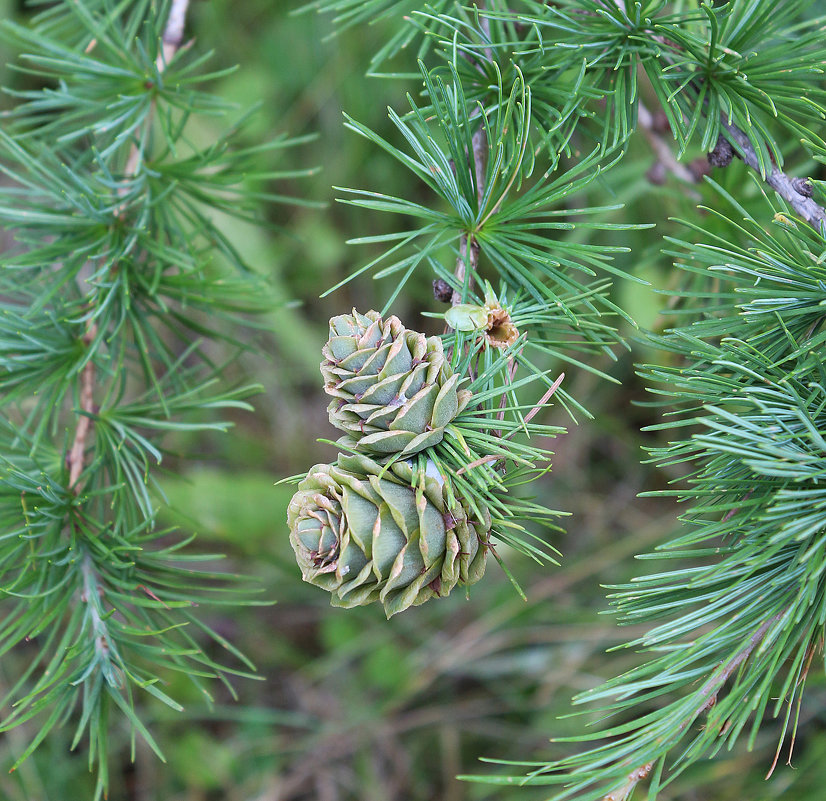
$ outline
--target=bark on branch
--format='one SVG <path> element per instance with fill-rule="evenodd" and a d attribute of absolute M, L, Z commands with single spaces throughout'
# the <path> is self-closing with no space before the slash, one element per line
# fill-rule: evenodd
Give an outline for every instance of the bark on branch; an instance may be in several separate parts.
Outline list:
<path fill-rule="evenodd" d="M 744 131 L 737 126 L 722 119 L 722 125 L 737 147 L 737 154 L 747 166 L 754 170 L 803 218 L 817 230 L 826 234 L 826 211 L 806 194 L 806 184 L 791 178 L 774 164 L 769 165 L 769 169 L 764 176 L 756 151 Z"/>
<path fill-rule="evenodd" d="M 168 63 L 182 45 L 186 18 L 190 0 L 172 0 L 169 15 L 161 39 L 161 45 L 156 60 L 156 67 L 159 73 L 163 73 Z M 124 172 L 127 177 L 133 177 L 137 173 L 141 158 L 141 149 L 140 144 L 137 140 L 131 147 Z M 149 116 L 150 121 L 154 113 L 154 101 Z M 123 189 L 121 194 L 126 193 Z"/>
<path fill-rule="evenodd" d="M 89 358 L 81 371 L 79 401 L 80 399 L 80 413 L 73 440 L 67 459 L 70 472 L 69 483 L 69 489 L 78 495 L 80 488 L 79 481 L 84 465 L 87 438 L 92 424 L 92 415 L 95 411 L 94 395 L 95 368 L 93 359 Z M 97 326 L 93 322 L 87 329 L 82 340 L 88 348 L 94 340 L 97 334 Z"/>

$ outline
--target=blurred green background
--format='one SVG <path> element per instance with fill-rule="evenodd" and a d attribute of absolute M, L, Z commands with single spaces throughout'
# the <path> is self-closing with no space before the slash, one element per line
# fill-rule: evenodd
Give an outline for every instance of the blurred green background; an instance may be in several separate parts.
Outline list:
<path fill-rule="evenodd" d="M 247 136 L 252 143 L 277 135 L 315 133 L 317 138 L 288 153 L 289 166 L 320 167 L 315 175 L 276 188 L 324 207 L 278 206 L 266 210 L 274 228 L 261 230 L 229 219 L 220 222 L 256 268 L 271 277 L 277 302 L 263 331 L 243 332 L 251 346 L 233 370 L 265 385 L 254 414 L 240 414 L 230 435 L 171 442 L 160 480 L 173 508 L 164 521 L 198 533 L 197 548 L 228 555 L 224 568 L 250 576 L 251 589 L 274 605 L 205 612 L 213 626 L 254 660 L 261 680 L 236 682 L 234 691 L 216 685 L 215 707 L 207 709 L 184 682 L 167 690 L 186 705 L 181 715 L 149 702 L 144 714 L 166 755 L 163 765 L 138 741 L 132 763 L 128 730 L 113 726 L 112 801 L 537 801 L 548 796 L 541 788 L 498 788 L 457 781 L 456 774 L 502 771 L 477 758 L 541 760 L 567 751 L 548 739 L 581 732 L 584 718 L 569 718 L 571 696 L 620 671 L 639 657 L 625 650 L 606 652 L 635 632 L 615 626 L 602 586 L 625 581 L 642 569 L 632 556 L 652 549 L 675 524 L 676 503 L 637 497 L 638 492 L 663 488 L 679 475 L 641 463 L 654 435 L 639 432 L 658 417 L 632 367 L 636 361 L 656 359 L 629 327 L 632 349 L 596 365 L 619 379 L 616 385 L 568 369 L 566 386 L 595 416 L 573 425 L 561 409 L 550 413 L 546 422 L 571 426 L 557 442 L 554 473 L 541 485 L 545 503 L 572 513 L 554 542 L 563 555 L 561 567 L 540 566 L 511 553 L 509 563 L 529 598 L 524 604 L 494 563 L 466 601 L 461 591 L 386 621 L 379 607 L 351 610 L 331 609 L 326 594 L 302 583 L 288 542 L 284 511 L 293 489 L 273 482 L 335 457 L 333 448 L 316 439 L 333 437 L 317 365 L 331 314 L 383 305 L 388 286 L 362 279 L 321 300 L 318 295 L 371 257 L 369 247 L 345 245 L 346 239 L 390 231 L 396 221 L 335 202 L 335 186 L 362 187 L 432 202 L 391 159 L 342 126 L 342 110 L 397 142 L 385 108 L 405 109 L 405 93 L 417 85 L 363 77 L 369 57 L 387 37 L 381 24 L 331 37 L 331 21 L 315 14 L 291 15 L 299 2 L 200 0 L 192 8 L 188 29 L 200 50 L 214 50 L 213 65 L 239 67 L 213 90 L 243 107 L 261 103 Z M 652 230 L 595 235 L 592 239 L 631 247 L 618 264 L 649 283 L 616 285 L 616 299 L 645 327 L 657 327 L 667 297 L 655 292 L 675 283 L 661 237 L 684 232 L 670 217 L 696 218 L 697 199 L 713 204 L 712 191 L 698 183 L 690 195 L 671 177 L 658 186 L 645 177 L 654 157 L 640 136 L 625 161 L 580 198 L 583 204 L 626 203 L 611 221 L 658 223 Z M 826 687 L 811 679 L 793 764 L 762 781 L 775 749 L 770 725 L 751 754 L 741 745 L 734 755 L 698 766 L 664 791 L 663 799 L 820 799 L 826 782 Z M 86 801 L 93 793 L 84 751 L 69 753 L 67 735 L 50 738 L 15 774 L 0 771 L 0 799 L 12 801 Z M 393 309 L 410 326 L 434 327 L 420 312 L 441 310 L 424 275 Z M 746 200 L 760 198 L 738 163 L 714 177 Z M 27 744 L 25 729 L 0 736 L 0 767 L 8 767 Z M 26 653 L 3 656 L 0 683 L 7 685 L 25 664 Z M 223 122 L 203 118 L 192 122 L 192 138 L 208 142 Z M 21 14 L 18 4 L 0 0 L 0 15 Z M 398 67 L 410 72 L 413 54 L 403 54 Z M 3 83 L 18 80 L 6 70 Z"/>

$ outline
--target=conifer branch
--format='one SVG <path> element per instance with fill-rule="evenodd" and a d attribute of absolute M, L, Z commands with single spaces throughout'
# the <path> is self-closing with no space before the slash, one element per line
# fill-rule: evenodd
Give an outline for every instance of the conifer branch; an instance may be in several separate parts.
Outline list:
<path fill-rule="evenodd" d="M 781 161 L 784 137 L 793 135 L 815 154 L 826 149 L 815 133 L 826 97 L 821 76 L 826 57 L 821 20 L 801 19 L 804 3 L 634 3 L 629 0 L 575 0 L 529 4 L 525 14 L 499 3 L 489 15 L 453 2 L 413 13 L 415 31 L 382 50 L 374 65 L 421 33 L 449 63 L 441 71 L 424 65 L 427 108 L 395 120 L 414 154 L 410 157 L 362 126 L 356 129 L 390 152 L 445 202 L 450 213 L 399 197 L 361 190 L 358 205 L 416 218 L 419 228 L 395 233 L 379 276 L 411 271 L 427 257 L 441 280 L 450 279 L 453 329 L 444 338 L 465 360 L 456 369 L 473 378 L 470 389 L 490 405 L 475 423 L 490 438 L 462 454 L 447 437 L 435 461 L 452 466 L 455 481 L 482 476 L 494 487 L 492 467 L 515 428 L 496 430 L 503 386 L 513 381 L 508 354 L 497 361 L 500 371 L 482 370 L 465 345 L 485 342 L 478 290 L 468 299 L 481 241 L 486 265 L 513 299 L 512 322 L 520 333 L 530 331 L 526 349 L 546 330 L 550 321 L 523 313 L 529 303 L 545 312 L 556 307 L 578 331 L 581 319 L 568 300 L 574 292 L 590 301 L 589 288 L 570 278 L 581 261 L 593 276 L 602 267 L 584 242 L 558 237 L 563 200 L 579 179 L 547 181 L 561 154 L 578 154 L 584 142 L 598 142 L 597 170 L 624 146 L 637 125 L 665 168 L 692 185 L 700 179 L 678 159 L 697 145 L 705 154 L 725 135 L 735 142 L 744 161 L 816 230 L 775 219 L 782 236 L 774 237 L 751 211 L 761 199 L 743 198 L 729 231 L 717 209 L 687 227 L 711 244 L 688 243 L 680 263 L 691 281 L 679 312 L 693 322 L 661 336 L 661 348 L 678 354 L 677 367 L 648 368 L 682 410 L 656 428 L 693 427 L 659 452 L 666 466 L 697 460 L 688 490 L 675 493 L 695 503 L 686 519 L 693 529 L 662 546 L 675 558 L 696 556 L 701 565 L 655 573 L 618 587 L 614 601 L 624 621 L 650 623 L 648 633 L 629 644 L 655 656 L 583 696 L 614 721 L 569 741 L 610 741 L 558 762 L 531 767 L 524 784 L 564 784 L 557 798 L 620 801 L 654 771 L 652 798 L 656 796 L 666 761 L 686 738 L 691 740 L 669 767 L 673 777 L 694 761 L 735 741 L 751 717 L 755 734 L 775 697 L 775 711 L 803 691 L 794 674 L 808 669 L 814 641 L 822 639 L 822 509 L 811 509 L 822 490 L 822 354 L 823 210 L 808 197 L 808 186 L 768 164 L 766 153 Z M 469 119 L 480 107 L 488 120 L 490 160 L 485 208 L 474 217 Z M 317 6 L 348 12 L 358 22 L 398 7 L 394 0 L 319 0 Z M 639 99 L 639 76 L 646 75 L 678 142 L 674 152 Z M 453 276 L 433 255 L 447 242 L 454 242 L 462 232 Z M 514 126 L 502 75 L 518 74 L 511 97 L 527 114 Z M 530 146 L 524 168 L 519 145 L 543 131 L 542 147 Z M 555 164 L 544 173 L 539 160 L 550 153 Z M 515 784 L 509 775 L 490 783 Z M 756 230 L 758 242 L 743 243 Z M 693 731 L 706 714 L 708 725 Z M 781 674 L 788 680 L 773 692 Z"/>
<path fill-rule="evenodd" d="M 460 239 L 459 252 L 454 272 L 457 282 L 457 289 L 454 289 L 451 300 L 451 305 L 456 306 L 463 302 L 462 289 L 465 285 L 467 275 L 467 291 L 471 290 L 473 285 L 473 277 L 477 270 L 479 251 L 479 246 L 473 235 L 464 234 Z M 487 152 L 489 144 L 483 123 L 472 137 L 469 158 L 475 179 L 477 198 L 481 210 L 481 204 L 484 193 L 484 183 Z M 489 21 L 483 14 L 480 18 L 480 24 L 488 39 L 490 35 Z M 491 49 L 487 46 L 484 50 L 487 61 L 492 61 Z M 483 13 L 485 5 L 480 2 L 478 7 Z M 481 67 L 472 61 L 480 72 Z"/>
<path fill-rule="evenodd" d="M 157 67 L 160 73 L 173 57 L 182 44 L 187 13 L 190 0 L 172 0 L 169 14 L 162 38 L 162 47 L 158 56 Z"/>
<path fill-rule="evenodd" d="M 721 123 L 736 145 L 736 152 L 746 165 L 756 172 L 770 186 L 804 219 L 818 231 L 826 232 L 826 211 L 806 194 L 808 184 L 797 179 L 791 178 L 775 164 L 771 164 L 768 172 L 764 172 L 754 148 L 745 132 L 736 125 L 723 118 Z"/>
<path fill-rule="evenodd" d="M 694 711 L 686 715 L 676 729 L 677 734 L 686 730 L 696 718 L 716 703 L 718 694 L 728 680 L 763 641 L 770 628 L 787 614 L 788 609 L 786 609 L 763 622 L 736 654 L 730 658 L 721 662 L 716 670 L 706 681 L 697 694 L 699 702 Z M 655 762 L 649 761 L 630 772 L 624 784 L 605 795 L 603 801 L 625 801 L 639 782 L 647 778 Z"/>
<path fill-rule="evenodd" d="M 628 774 L 626 781 L 622 786 L 617 788 L 604 796 L 603 801 L 625 801 L 634 790 L 639 782 L 647 778 L 654 764 L 653 762 L 648 762 L 643 765 L 635 769 Z"/>
<path fill-rule="evenodd" d="M 741 650 L 735 654 L 732 658 L 721 663 L 715 672 L 706 682 L 700 691 L 699 696 L 702 701 L 694 716 L 695 717 L 715 704 L 719 691 L 731 676 L 750 656 L 756 647 L 761 644 L 770 628 L 785 616 L 788 611 L 785 607 L 782 611 L 762 623 L 759 627 L 751 636 Z"/>
<path fill-rule="evenodd" d="M 826 231 L 826 211 L 811 199 L 811 188 L 807 181 L 797 178 L 791 178 L 775 164 L 769 164 L 769 170 L 765 170 L 749 136 L 723 112 L 720 116 L 720 123 L 737 146 L 736 151 L 737 155 L 786 201 L 790 204 L 795 211 L 818 231 Z M 689 171 L 674 158 L 668 146 L 653 135 L 651 130 L 652 116 L 640 100 L 638 104 L 638 121 L 662 164 L 679 177 L 690 182 L 696 181 Z M 703 96 L 695 81 L 687 81 L 686 86 L 695 96 L 695 102 L 700 101 L 704 107 L 708 105 L 708 98 Z M 666 37 L 651 32 L 652 39 L 664 45 L 673 46 L 673 42 L 667 41 Z M 614 4 L 624 15 L 626 6 L 624 0 L 614 0 Z M 674 58 L 666 57 L 666 61 L 674 64 Z"/>
<path fill-rule="evenodd" d="M 227 112 L 228 104 L 199 87 L 223 72 L 203 70 L 204 59 L 178 59 L 189 2 L 173 1 L 160 4 L 69 3 L 53 5 L 24 25 L 4 20 L 3 33 L 23 45 L 38 85 L 12 94 L 19 100 L 0 128 L 0 219 L 17 240 L 0 258 L 0 379 L 3 474 L 0 480 L 0 591 L 4 607 L 0 646 L 4 655 L 26 641 L 38 650 L 20 655 L 29 664 L 3 700 L 0 733 L 31 722 L 36 727 L 13 769 L 30 755 L 52 730 L 77 720 L 72 749 L 89 739 L 89 768 L 97 771 L 94 799 L 106 794 L 113 711 L 157 753 L 161 752 L 141 719 L 141 696 L 150 694 L 172 709 L 182 708 L 164 689 L 169 671 L 181 671 L 209 704 L 208 680 L 250 675 L 251 663 L 193 611 L 214 603 L 235 604 L 243 593 L 232 588 L 234 578 L 192 563 L 201 561 L 157 526 L 159 503 L 152 466 L 162 461 L 161 439 L 170 432 L 224 431 L 230 424 L 213 416 L 223 410 L 250 410 L 244 401 L 257 387 L 222 388 L 216 382 L 221 369 L 193 338 L 236 343 L 223 328 L 206 325 L 201 314 L 238 322 L 238 314 L 272 310 L 272 298 L 215 219 L 215 210 L 251 220 L 264 202 L 289 200 L 259 189 L 272 179 L 300 177 L 302 171 L 273 172 L 268 156 L 296 141 L 281 138 L 254 148 L 239 146 L 234 125 L 202 151 L 189 141 L 187 122 L 194 114 Z M 225 664 L 198 641 L 204 634 L 220 644 L 235 666 Z M 55 443 L 56 433 L 68 428 L 66 443 Z M 141 158 L 152 159 L 152 170 L 141 168 Z"/>
<path fill-rule="evenodd" d="M 155 63 L 158 73 L 162 74 L 175 54 L 182 45 L 187 13 L 190 0 L 172 0 L 168 18 L 162 34 L 161 45 Z M 125 168 L 125 174 L 127 178 L 134 177 L 137 173 L 141 157 L 141 150 L 140 141 L 136 140 L 132 145 L 127 160 Z M 155 104 L 154 99 L 149 112 L 143 126 L 149 126 L 154 116 Z M 121 189 L 121 194 L 125 194 L 127 190 L 125 186 Z"/>

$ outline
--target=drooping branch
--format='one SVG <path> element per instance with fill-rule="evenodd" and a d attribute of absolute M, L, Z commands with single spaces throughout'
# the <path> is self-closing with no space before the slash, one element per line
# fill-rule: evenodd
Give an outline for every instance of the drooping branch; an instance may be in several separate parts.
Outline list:
<path fill-rule="evenodd" d="M 719 692 L 734 673 L 763 641 L 770 628 L 786 614 L 788 610 L 784 610 L 761 624 L 737 653 L 729 659 L 722 661 L 702 686 L 697 694 L 699 701 L 697 705 L 676 728 L 675 734 L 680 735 L 696 720 L 698 716 L 715 704 Z M 629 772 L 625 783 L 604 796 L 603 801 L 625 801 L 639 782 L 648 776 L 653 766 L 653 761 L 649 761 Z"/>
<path fill-rule="evenodd" d="M 77 494 L 81 491 L 80 478 L 83 472 L 88 439 L 95 411 L 94 393 L 95 379 L 95 365 L 93 357 L 89 357 L 80 374 L 79 409 L 79 418 L 67 458 L 67 465 L 69 469 L 69 489 Z M 162 72 L 182 43 L 187 10 L 189 5 L 189 0 L 173 0 L 163 35 L 157 62 L 158 71 Z M 126 177 L 132 177 L 137 173 L 142 151 L 137 141 L 132 144 L 126 166 Z M 97 325 L 92 317 L 82 338 L 83 343 L 88 349 L 97 337 L 98 331 Z M 154 103 L 148 119 L 150 123 L 154 107 Z M 123 211 L 122 206 L 116 214 L 121 215 Z"/>

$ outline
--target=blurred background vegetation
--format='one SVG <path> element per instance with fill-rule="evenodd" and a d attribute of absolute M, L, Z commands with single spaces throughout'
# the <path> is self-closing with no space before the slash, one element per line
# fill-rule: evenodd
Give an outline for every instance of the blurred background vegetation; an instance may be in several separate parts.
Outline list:
<path fill-rule="evenodd" d="M 629 350 L 596 365 L 616 378 L 616 385 L 569 369 L 565 385 L 594 415 L 575 424 L 558 408 L 546 422 L 570 426 L 556 444 L 555 472 L 543 483 L 544 503 L 572 514 L 552 543 L 563 553 L 562 567 L 540 567 L 513 553 L 507 558 L 529 599 L 522 602 L 494 564 L 467 601 L 460 592 L 386 621 L 380 608 L 331 609 L 327 595 L 302 583 L 286 536 L 285 509 L 293 488 L 273 483 L 333 457 L 334 449 L 316 439 L 332 437 L 317 363 L 330 315 L 382 306 L 390 290 L 379 282 L 357 281 L 322 299 L 318 296 L 371 256 L 368 246 L 347 246 L 346 239 L 386 232 L 395 221 L 335 202 L 335 185 L 369 188 L 413 198 L 417 189 L 388 157 L 342 126 L 342 110 L 387 137 L 397 138 L 385 115 L 388 104 L 402 111 L 413 82 L 364 78 L 369 56 L 388 38 L 381 23 L 330 38 L 332 22 L 313 13 L 291 14 L 301 3 L 266 0 L 200 0 L 192 5 L 188 30 L 217 66 L 239 65 L 214 91 L 244 107 L 261 105 L 245 132 L 251 144 L 283 133 L 317 137 L 288 155 L 292 166 L 319 167 L 313 176 L 276 189 L 315 204 L 267 208 L 272 228 L 254 228 L 229 218 L 218 221 L 247 258 L 273 282 L 273 310 L 263 326 L 242 333 L 252 346 L 233 369 L 265 385 L 254 414 L 239 414 L 231 435 L 169 441 L 162 484 L 173 509 L 166 522 L 198 533 L 197 548 L 227 554 L 226 568 L 250 576 L 251 586 L 274 605 L 212 612 L 211 625 L 255 661 L 261 681 L 240 681 L 209 709 L 195 696 L 180 715 L 158 704 L 144 713 L 168 760 L 162 765 L 138 742 L 133 764 L 127 730 L 114 730 L 111 800 L 116 801 L 539 801 L 542 788 L 498 788 L 457 781 L 456 774 L 496 771 L 478 757 L 542 760 L 566 751 L 548 740 L 578 731 L 583 720 L 568 718 L 571 696 L 634 663 L 634 653 L 608 650 L 629 636 L 608 613 L 603 585 L 626 581 L 638 571 L 632 556 L 652 549 L 675 524 L 676 503 L 636 497 L 680 477 L 642 463 L 655 435 L 639 431 L 659 418 L 634 370 L 634 362 L 660 359 L 628 325 Z M 617 285 L 614 290 L 644 328 L 658 328 L 672 277 L 662 238 L 683 231 L 673 217 L 696 219 L 696 203 L 716 201 L 702 181 L 688 186 L 657 170 L 647 139 L 637 134 L 629 158 L 580 197 L 582 205 L 625 204 L 613 222 L 656 222 L 656 229 L 616 233 L 596 232 L 592 240 L 629 246 L 617 264 L 646 282 Z M 751 754 L 741 744 L 735 754 L 694 768 L 663 792 L 662 799 L 820 799 L 826 775 L 826 686 L 812 676 L 793 765 L 762 781 L 775 751 L 769 726 Z M 85 753 L 68 753 L 68 735 L 50 738 L 15 774 L 0 769 L 0 800 L 84 801 L 92 795 Z M 410 325 L 436 328 L 419 313 L 443 310 L 424 281 L 399 298 L 393 311 Z M 759 191 L 739 163 L 713 176 L 745 202 L 759 202 Z M 24 747 L 25 731 L 15 730 L 0 737 L 0 766 L 7 769 Z M 210 142 L 223 122 L 201 117 L 190 122 L 192 139 Z M 0 684 L 7 685 L 28 660 L 23 651 L 0 661 Z M 25 16 L 22 3 L 0 0 L 0 15 Z M 399 72 L 415 70 L 414 52 L 397 59 Z M 4 68 L 3 85 L 18 85 L 26 77 Z M 172 694 L 181 699 L 189 691 L 184 681 Z M 0 48 L 4 66 L 15 55 Z"/>

